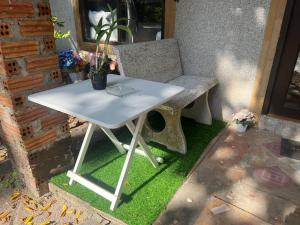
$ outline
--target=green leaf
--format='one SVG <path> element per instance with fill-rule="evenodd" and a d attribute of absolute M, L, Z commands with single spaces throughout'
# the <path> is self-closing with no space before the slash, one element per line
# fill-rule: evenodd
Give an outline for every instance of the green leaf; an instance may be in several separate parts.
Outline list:
<path fill-rule="evenodd" d="M 101 32 L 97 33 L 96 42 L 98 45 L 104 35 L 108 33 L 107 32 L 106 30 L 102 30 Z"/>
<path fill-rule="evenodd" d="M 131 38 L 133 36 L 131 31 L 129 27 L 122 25 L 118 25 L 114 28 L 116 29 L 119 29 L 127 32 Z"/>
<path fill-rule="evenodd" d="M 101 17 L 97 25 L 97 27 L 102 27 L 103 21 L 103 17 Z"/>

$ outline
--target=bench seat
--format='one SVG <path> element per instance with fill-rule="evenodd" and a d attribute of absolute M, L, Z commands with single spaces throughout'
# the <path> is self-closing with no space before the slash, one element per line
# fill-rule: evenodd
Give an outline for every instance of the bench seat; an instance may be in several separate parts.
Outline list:
<path fill-rule="evenodd" d="M 215 78 L 211 77 L 207 77 L 191 75 L 185 75 L 178 77 L 168 82 L 167 83 L 178 86 L 182 86 L 186 89 L 181 93 L 174 97 L 173 99 L 163 105 L 174 108 L 182 109 L 210 90 L 213 87 L 217 84 L 217 80 Z"/>

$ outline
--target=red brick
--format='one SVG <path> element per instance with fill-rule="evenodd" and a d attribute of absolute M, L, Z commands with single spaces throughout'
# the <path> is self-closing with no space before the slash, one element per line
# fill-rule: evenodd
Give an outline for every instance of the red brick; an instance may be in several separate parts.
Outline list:
<path fill-rule="evenodd" d="M 50 78 L 52 82 L 61 82 L 62 80 L 62 76 L 60 70 L 54 70 L 50 72 Z"/>
<path fill-rule="evenodd" d="M 53 36 L 53 33 L 54 31 L 52 22 L 49 20 L 22 20 L 24 21 L 19 21 L 21 35 L 24 36 Z"/>
<path fill-rule="evenodd" d="M 46 17 L 50 18 L 51 16 L 51 9 L 49 4 L 44 2 L 45 3 L 39 3 L 38 6 L 38 11 L 39 11 L 38 15 L 41 17 Z"/>
<path fill-rule="evenodd" d="M 55 126 L 66 123 L 68 118 L 66 114 L 58 113 L 54 113 L 56 114 L 50 115 L 46 117 L 42 120 L 42 128 L 44 129 L 48 129 Z"/>
<path fill-rule="evenodd" d="M 20 41 L 16 42 L 0 42 L 0 56 L 3 55 L 4 59 L 8 59 L 13 58 L 26 56 L 35 55 L 39 54 L 39 45 L 38 41 Z"/>
<path fill-rule="evenodd" d="M 14 105 L 12 100 L 11 96 L 10 96 L 6 94 L 0 93 L 0 104 L 7 107 L 12 108 L 13 108 Z"/>
<path fill-rule="evenodd" d="M 56 137 L 56 133 L 54 130 L 50 130 L 38 136 L 36 136 L 27 140 L 24 140 L 24 148 L 28 151 L 30 151 L 46 145 L 51 142 L 55 141 Z"/>
<path fill-rule="evenodd" d="M 9 3 L 9 1 L 5 1 L 1 0 L 0 7 L 0 18 L 12 18 L 29 17 L 34 16 L 34 11 L 33 4 L 31 3 L 20 3 L 12 2 L 14 3 Z"/>
<path fill-rule="evenodd" d="M 36 107 L 30 109 L 26 111 L 23 111 L 19 113 L 15 113 L 13 116 L 17 123 L 22 124 L 28 123 L 34 121 L 47 115 L 48 113 L 48 108 L 40 106 L 36 106 Z"/>
<path fill-rule="evenodd" d="M 44 47 L 44 51 L 47 51 L 45 52 L 49 51 L 53 52 L 55 49 L 55 42 L 54 38 L 45 38 L 43 41 Z"/>
<path fill-rule="evenodd" d="M 11 31 L 11 23 L 1 22 L 0 23 L 0 37 L 3 38 L 9 38 L 13 37 L 13 35 Z"/>
<path fill-rule="evenodd" d="M 5 119 L 7 120 L 1 120 L 2 128 L 7 134 L 12 134 L 18 136 L 19 140 L 21 138 L 29 138 L 33 136 L 33 129 L 32 125 L 28 125 L 20 126 L 20 127 L 16 125 L 9 120 Z"/>
<path fill-rule="evenodd" d="M 21 68 L 17 61 L 15 60 L 0 60 L 0 75 L 6 77 L 11 77 L 11 76 L 19 74 L 21 70 Z"/>
<path fill-rule="evenodd" d="M 24 105 L 24 104 L 27 100 L 28 99 L 21 95 L 13 96 L 7 95 L 9 94 L 0 93 L 0 105 L 13 109 L 17 109 L 16 108 Z"/>
<path fill-rule="evenodd" d="M 26 59 L 27 67 L 27 71 L 31 72 L 32 71 L 48 70 L 53 69 L 58 69 L 58 56 L 56 55 L 52 55 L 50 56 L 45 56 L 31 57 Z"/>
<path fill-rule="evenodd" d="M 2 81 L 4 89 L 11 93 L 16 93 L 24 91 L 33 90 L 31 89 L 39 88 L 44 86 L 44 81 L 43 74 L 35 74 L 37 75 L 25 76 L 14 79 L 11 79 Z"/>

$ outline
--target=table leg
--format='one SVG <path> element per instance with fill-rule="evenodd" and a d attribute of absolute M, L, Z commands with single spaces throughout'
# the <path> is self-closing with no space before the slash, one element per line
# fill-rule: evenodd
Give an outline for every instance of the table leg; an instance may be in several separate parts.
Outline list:
<path fill-rule="evenodd" d="M 75 164 L 73 171 L 75 174 L 79 171 L 81 167 L 87 151 L 91 138 L 95 129 L 96 125 L 89 123 L 88 128 L 85 135 L 80 151 Z M 69 182 L 69 185 L 72 185 L 74 181 L 72 178 L 71 178 Z"/>
<path fill-rule="evenodd" d="M 126 151 L 123 147 L 122 145 L 118 140 L 111 130 L 103 127 L 100 128 L 103 130 L 103 131 L 109 138 L 113 143 L 120 153 L 122 154 L 126 153 Z"/>
<path fill-rule="evenodd" d="M 146 118 L 146 113 L 144 114 L 142 114 L 138 119 L 137 125 L 134 131 L 132 141 L 131 139 L 130 147 L 127 154 L 122 170 L 120 176 L 117 186 L 115 190 L 114 196 L 116 197 L 114 201 L 112 201 L 110 208 L 113 211 L 117 206 L 121 193 L 128 171 L 129 168 L 138 142 L 138 138 L 140 134 L 144 124 L 144 122 Z"/>
<path fill-rule="evenodd" d="M 138 138 L 138 143 L 143 151 L 144 151 L 146 156 L 150 161 L 155 168 L 158 166 L 157 160 L 155 158 L 150 151 L 147 145 L 141 135 L 139 135 Z M 133 122 L 131 121 L 126 124 L 126 125 L 131 133 L 133 134 L 136 128 Z"/>

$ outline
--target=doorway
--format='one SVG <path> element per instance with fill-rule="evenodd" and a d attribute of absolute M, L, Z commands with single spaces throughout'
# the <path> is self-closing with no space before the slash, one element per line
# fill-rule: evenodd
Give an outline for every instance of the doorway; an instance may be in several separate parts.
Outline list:
<path fill-rule="evenodd" d="M 299 52 L 300 42 L 300 28 L 299 24 L 300 20 L 300 1 L 294 0 L 288 0 L 288 2 L 282 27 L 280 39 L 278 44 L 275 59 L 272 70 L 271 78 L 269 83 L 266 97 L 263 110 L 264 113 L 293 119 L 300 120 L 300 56 Z"/>

